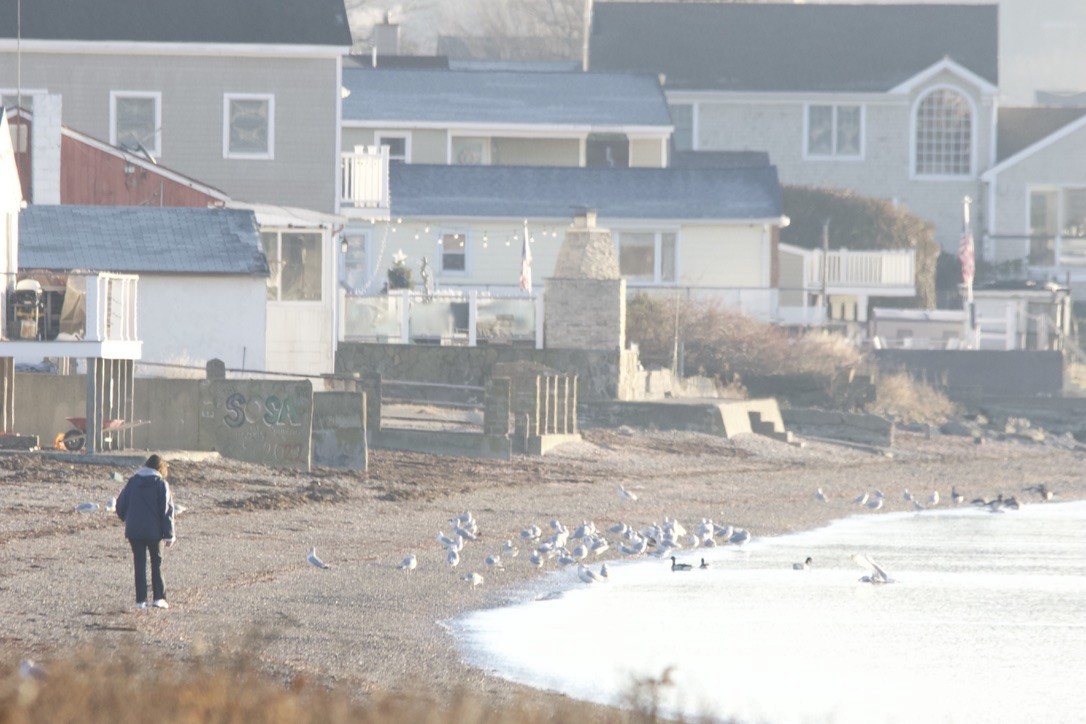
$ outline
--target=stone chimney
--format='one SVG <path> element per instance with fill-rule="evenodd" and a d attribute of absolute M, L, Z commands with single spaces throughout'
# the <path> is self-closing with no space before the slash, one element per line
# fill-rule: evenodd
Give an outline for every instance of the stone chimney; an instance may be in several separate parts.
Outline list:
<path fill-rule="evenodd" d="M 608 350 L 623 350 L 625 345 L 626 286 L 621 274 L 610 231 L 596 227 L 596 212 L 585 208 L 577 212 L 559 251 L 553 276 L 545 280 L 544 313 L 545 344 L 549 348 Z"/>
<path fill-rule="evenodd" d="M 61 95 L 52 95 L 38 94 L 33 96 L 32 108 L 33 122 L 31 137 L 31 183 L 30 198 L 34 204 L 60 204 L 61 142 Z"/>
<path fill-rule="evenodd" d="M 375 53 L 378 59 L 384 55 L 396 56 L 400 55 L 401 29 L 399 24 L 390 23 L 390 14 L 386 12 L 384 22 L 373 27 L 373 45 Z"/>

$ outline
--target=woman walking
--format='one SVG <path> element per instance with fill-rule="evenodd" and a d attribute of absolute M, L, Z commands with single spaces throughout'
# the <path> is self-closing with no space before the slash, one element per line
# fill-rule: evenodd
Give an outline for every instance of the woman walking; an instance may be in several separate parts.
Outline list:
<path fill-rule="evenodd" d="M 117 498 L 116 513 L 125 524 L 125 535 L 133 550 L 137 609 L 148 608 L 146 564 L 149 555 L 151 563 L 153 606 L 165 609 L 169 607 L 166 600 L 161 568 L 161 544 L 164 540 L 166 547 L 171 547 L 176 541 L 174 526 L 174 508 L 171 494 L 166 478 L 168 474 L 168 463 L 157 454 L 153 454 L 128 482 Z"/>

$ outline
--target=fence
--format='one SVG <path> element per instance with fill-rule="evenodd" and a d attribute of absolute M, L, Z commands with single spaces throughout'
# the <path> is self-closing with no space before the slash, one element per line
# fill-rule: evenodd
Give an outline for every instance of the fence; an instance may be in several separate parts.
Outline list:
<path fill-rule="evenodd" d="M 356 146 L 353 152 L 345 152 L 341 154 L 341 205 L 346 208 L 367 209 L 389 209 L 389 192 L 388 179 L 389 155 L 387 146 Z"/>

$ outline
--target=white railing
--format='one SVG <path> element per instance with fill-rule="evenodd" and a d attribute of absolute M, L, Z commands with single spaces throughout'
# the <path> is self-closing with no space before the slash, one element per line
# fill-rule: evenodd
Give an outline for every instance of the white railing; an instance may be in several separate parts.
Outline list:
<path fill-rule="evenodd" d="M 986 238 L 984 245 L 984 259 L 994 265 L 1020 269 L 1026 267 L 1049 270 L 1059 267 L 1081 268 L 1086 265 L 1086 236 L 1056 234 L 1052 235 L 991 235 Z"/>
<path fill-rule="evenodd" d="M 356 146 L 353 152 L 345 152 L 341 154 L 341 206 L 349 208 L 387 210 L 389 206 L 389 148 L 385 146 Z"/>
<path fill-rule="evenodd" d="M 542 349 L 543 333 L 542 294 L 498 294 L 481 291 L 445 290 L 433 293 L 395 290 L 385 294 L 349 296 L 342 292 L 339 338 L 343 340 L 408 344 L 413 343 L 470 346 L 481 344 L 531 344 Z"/>
<path fill-rule="evenodd" d="M 137 310 L 138 275 L 100 273 L 85 276 L 86 290 L 86 323 L 84 341 L 138 341 Z"/>
<path fill-rule="evenodd" d="M 825 264 L 825 277 L 823 277 L 823 251 L 818 249 L 807 251 L 804 256 L 804 283 L 807 290 L 820 290 L 824 282 L 831 293 L 836 288 L 915 288 L 915 250 L 855 251 L 844 249 L 829 252 Z"/>

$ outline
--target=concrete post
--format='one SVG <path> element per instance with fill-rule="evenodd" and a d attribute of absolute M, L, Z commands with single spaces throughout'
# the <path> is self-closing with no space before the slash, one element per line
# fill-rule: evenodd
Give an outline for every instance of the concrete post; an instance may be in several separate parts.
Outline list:
<path fill-rule="evenodd" d="M 224 361 L 220 359 L 214 358 L 207 361 L 206 366 L 206 375 L 208 380 L 226 380 L 226 370 Z"/>
<path fill-rule="evenodd" d="M 381 411 L 382 383 L 380 374 L 368 374 L 361 377 L 360 383 L 365 395 L 365 410 L 367 437 L 372 433 L 379 433 L 381 429 Z"/>
<path fill-rule="evenodd" d="M 510 417 L 512 384 L 510 378 L 492 378 L 487 381 L 484 402 L 484 434 L 490 436 L 507 436 L 510 430 L 509 417 Z"/>

